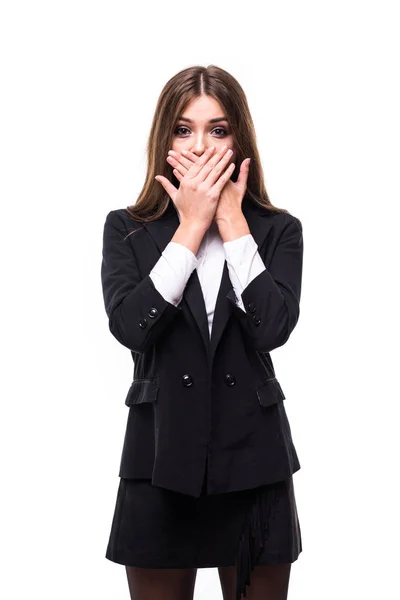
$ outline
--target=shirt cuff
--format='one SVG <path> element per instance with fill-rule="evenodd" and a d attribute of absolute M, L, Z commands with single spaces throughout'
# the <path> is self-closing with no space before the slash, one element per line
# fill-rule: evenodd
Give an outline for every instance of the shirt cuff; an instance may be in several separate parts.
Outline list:
<path fill-rule="evenodd" d="M 247 234 L 234 240 L 228 241 L 223 243 L 229 274 L 236 297 L 237 305 L 246 313 L 241 295 L 244 290 L 254 278 L 258 276 L 262 271 L 267 270 L 259 253 L 257 244 L 251 234 Z"/>
<path fill-rule="evenodd" d="M 196 267 L 198 262 L 196 255 L 184 245 L 176 242 L 169 242 L 163 251 L 161 256 L 149 274 L 156 288 L 163 297 L 172 304 L 176 306 L 181 302 L 187 282 L 191 274 Z"/>

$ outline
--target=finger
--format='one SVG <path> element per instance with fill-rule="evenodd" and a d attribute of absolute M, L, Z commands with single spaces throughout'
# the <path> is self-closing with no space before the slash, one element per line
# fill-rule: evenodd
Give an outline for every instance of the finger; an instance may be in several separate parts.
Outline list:
<path fill-rule="evenodd" d="M 245 189 L 247 185 L 247 181 L 249 172 L 250 162 L 251 162 L 249 158 L 248 158 L 243 161 L 241 165 L 240 170 L 237 181 L 236 183 L 238 187 Z"/>
<path fill-rule="evenodd" d="M 207 180 L 211 185 L 216 181 L 228 163 L 231 157 L 232 153 L 226 156 L 227 152 L 231 149 L 227 148 L 221 148 L 218 152 L 210 157 L 204 164 L 204 165 L 199 172 L 199 180 L 203 181 Z M 185 152 L 185 156 L 187 156 L 192 160 L 198 160 L 198 156 L 192 152 L 186 150 L 181 152 Z M 207 151 L 201 156 L 204 157 Z"/>
<path fill-rule="evenodd" d="M 173 173 L 178 180 L 179 182 L 183 179 L 184 175 L 183 175 L 178 171 L 175 169 L 173 169 Z"/>
<path fill-rule="evenodd" d="M 229 148 L 219 150 L 216 156 L 212 158 L 204 168 L 204 170 L 209 169 L 209 173 L 205 179 L 210 185 L 214 185 L 221 175 L 225 169 L 232 157 L 233 151 Z"/>
<path fill-rule="evenodd" d="M 228 147 L 225 148 L 221 148 L 216 154 L 212 154 L 207 158 L 207 151 L 205 152 L 199 157 L 191 151 L 183 151 L 188 158 L 194 161 L 194 164 L 198 165 L 204 162 L 197 175 L 197 181 L 208 181 L 209 185 L 213 185 L 226 167 L 231 157 L 232 153 Z M 191 165 L 186 174 L 187 176 L 193 169 L 193 165 Z M 178 170 L 184 174 L 185 174 L 179 166 L 177 165 Z"/>
<path fill-rule="evenodd" d="M 186 175 L 187 177 L 192 179 L 196 178 L 200 181 L 204 181 L 205 175 L 202 175 L 202 171 L 203 167 L 208 161 L 212 156 L 216 148 L 212 146 L 205 151 L 200 157 L 196 156 L 196 159 L 190 167 Z"/>
<path fill-rule="evenodd" d="M 220 195 L 224 186 L 230 178 L 235 168 L 235 164 L 231 163 L 222 175 L 214 185 L 214 188 L 217 194 Z"/>
<path fill-rule="evenodd" d="M 192 150 L 182 150 L 181 153 L 184 157 L 193 162 L 194 162 L 199 158 L 198 155 L 194 154 Z"/>
<path fill-rule="evenodd" d="M 171 158 L 176 161 L 180 163 L 188 170 L 195 160 L 187 158 L 182 154 L 186 151 L 182 151 L 182 153 L 176 151 L 169 150 L 167 160 L 172 166 L 176 165 L 170 160 Z"/>
<path fill-rule="evenodd" d="M 189 167 L 184 166 L 180 161 L 171 156 L 168 156 L 167 161 L 174 169 L 178 171 L 184 176 L 187 172 Z M 194 163 L 189 163 L 192 164 Z"/>
<path fill-rule="evenodd" d="M 166 177 L 159 175 L 158 174 L 155 178 L 164 188 L 168 194 L 171 198 L 173 201 L 175 198 L 175 196 L 178 190 L 177 189 Z"/>
<path fill-rule="evenodd" d="M 213 169 L 220 163 L 221 157 L 224 157 L 224 154 L 230 149 L 227 147 L 219 149 L 215 154 L 214 152 L 205 164 L 199 173 L 202 177 L 202 180 L 205 181 L 208 176 Z M 181 153 L 184 157 L 188 157 L 192 163 L 198 161 L 199 156 L 193 152 L 193 147 L 189 150 L 182 150 Z M 227 163 L 229 159 L 223 164 L 219 170 L 219 172 L 222 172 L 224 167 Z"/>

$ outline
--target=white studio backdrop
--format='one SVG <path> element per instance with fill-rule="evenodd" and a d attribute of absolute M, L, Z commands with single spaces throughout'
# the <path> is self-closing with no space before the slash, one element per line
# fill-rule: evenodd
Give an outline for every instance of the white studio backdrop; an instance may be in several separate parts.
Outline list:
<path fill-rule="evenodd" d="M 103 303 L 100 275 L 103 224 L 108 211 L 134 203 L 145 175 L 145 146 L 157 98 L 166 80 L 187 66 L 215 64 L 234 74 L 245 90 L 255 124 L 267 189 L 274 205 L 284 207 L 302 220 L 304 239 L 304 269 L 300 320 L 288 344 L 271 354 L 286 397 L 286 406 L 302 468 L 294 477 L 304 550 L 292 568 L 289 591 L 290 600 L 350 600 L 400 597 L 396 568 L 399 528 L 397 478 L 398 436 L 398 327 L 399 79 L 399 26 L 395 2 L 308 2 L 137 3 L 124 1 L 14 2 L 3 2 L 0 10 L 1 112 L 1 201 L 2 333 L 1 456 L 2 460 L 0 597 L 7 599 L 112 600 L 129 598 L 124 568 L 104 558 L 118 484 L 118 469 L 127 414 L 124 398 L 132 377 L 131 354 L 110 335 Z M 222 598 L 216 569 L 199 569 L 194 600 Z"/>

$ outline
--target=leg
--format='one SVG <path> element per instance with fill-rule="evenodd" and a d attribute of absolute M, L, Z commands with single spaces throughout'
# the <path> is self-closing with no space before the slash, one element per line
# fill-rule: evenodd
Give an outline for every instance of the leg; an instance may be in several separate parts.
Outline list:
<path fill-rule="evenodd" d="M 291 567 L 291 563 L 280 565 L 257 565 L 251 573 L 251 584 L 246 589 L 246 600 L 287 600 L 289 582 Z M 236 566 L 230 566 L 228 567 L 220 567 L 218 568 L 223 600 L 236 600 Z"/>
<path fill-rule="evenodd" d="M 235 594 L 236 594 L 236 566 L 228 566 L 226 567 L 218 567 L 218 573 L 220 581 L 223 600 L 236 600 Z"/>
<path fill-rule="evenodd" d="M 125 566 L 126 570 L 131 600 L 193 600 L 194 589 L 197 572 L 197 568 L 175 569 L 170 568 L 162 569 L 144 568 Z"/>
<path fill-rule="evenodd" d="M 251 586 L 249 586 L 248 600 L 287 600 L 290 574 L 291 568 L 291 563 L 279 565 L 257 565 L 251 574 Z"/>

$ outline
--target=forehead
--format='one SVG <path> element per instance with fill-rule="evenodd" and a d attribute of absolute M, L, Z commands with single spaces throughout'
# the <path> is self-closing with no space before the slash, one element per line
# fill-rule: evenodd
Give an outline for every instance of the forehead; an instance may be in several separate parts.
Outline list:
<path fill-rule="evenodd" d="M 202 122 L 206 123 L 211 122 L 219 122 L 222 120 L 227 120 L 225 112 L 219 102 L 215 99 L 209 96 L 204 96 L 204 95 L 192 100 L 181 113 L 178 118 L 188 122 Z"/>

